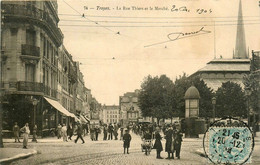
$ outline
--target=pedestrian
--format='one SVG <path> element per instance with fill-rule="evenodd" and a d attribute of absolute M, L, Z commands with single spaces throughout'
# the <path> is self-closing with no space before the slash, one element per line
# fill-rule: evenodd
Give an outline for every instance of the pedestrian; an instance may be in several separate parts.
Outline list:
<path fill-rule="evenodd" d="M 24 127 L 19 130 L 23 133 L 23 148 L 26 149 L 27 149 L 28 140 L 30 132 L 30 130 L 28 124 L 27 122 Z"/>
<path fill-rule="evenodd" d="M 165 150 L 168 154 L 168 157 L 165 159 L 174 159 L 174 150 L 173 135 L 173 130 L 172 126 L 168 126 L 168 128 L 166 130 L 165 135 L 166 133 L 165 137 L 166 141 L 165 146 Z M 172 155 L 171 157 L 169 156 Z"/>
<path fill-rule="evenodd" d="M 124 155 L 125 153 L 126 148 L 127 150 L 127 154 L 129 154 L 129 151 L 131 139 L 131 135 L 129 134 L 129 130 L 126 130 L 124 135 L 123 136 L 123 143 L 124 141 L 123 145 L 124 149 Z"/>
<path fill-rule="evenodd" d="M 15 140 L 16 143 L 18 141 L 20 144 L 19 136 L 20 128 L 17 124 L 17 123 L 16 121 L 13 127 L 13 131 Z"/>
<path fill-rule="evenodd" d="M 86 124 L 86 132 L 87 136 L 89 132 L 89 126 L 90 125 Z"/>
<path fill-rule="evenodd" d="M 108 140 L 112 140 L 113 138 L 113 132 L 114 128 L 111 123 L 110 123 L 108 127 L 108 134 L 109 132 Z"/>
<path fill-rule="evenodd" d="M 32 142 L 36 142 L 37 144 L 37 138 L 36 140 L 37 136 L 37 125 L 34 125 L 33 130 L 33 137 Z"/>
<path fill-rule="evenodd" d="M 82 139 L 83 130 L 82 126 L 79 122 L 77 125 L 77 132 L 76 130 L 77 134 L 77 139 L 76 137 L 75 142 L 76 144 L 79 138 L 82 140 L 82 144 L 86 143 L 85 142 L 83 138 Z"/>
<path fill-rule="evenodd" d="M 123 140 L 123 133 L 124 129 L 123 126 L 121 126 L 120 131 L 120 140 Z"/>
<path fill-rule="evenodd" d="M 103 140 L 107 140 L 107 135 L 108 129 L 106 123 L 103 127 L 103 133 L 104 135 Z"/>
<path fill-rule="evenodd" d="M 61 137 L 61 131 L 62 127 L 61 124 L 58 124 L 57 131 L 57 138 L 60 139 Z"/>
<path fill-rule="evenodd" d="M 73 135 L 73 127 L 71 123 L 69 123 L 67 131 L 69 141 L 70 140 L 73 140 L 71 138 Z"/>
<path fill-rule="evenodd" d="M 182 139 L 183 135 L 180 130 L 176 130 L 175 142 L 174 140 L 175 144 L 174 148 L 176 152 L 176 156 L 179 160 L 180 158 L 180 153 L 181 149 Z"/>
<path fill-rule="evenodd" d="M 155 158 L 159 159 L 163 159 L 160 155 L 160 154 L 163 149 L 161 141 L 162 138 L 160 134 L 160 129 L 161 128 L 157 127 L 155 133 L 155 140 L 154 147 L 152 148 L 156 149 L 157 155 L 157 157 Z"/>
<path fill-rule="evenodd" d="M 67 139 L 67 128 L 65 124 L 63 124 L 63 126 L 61 130 L 63 139 L 63 141 L 67 141 L 65 142 L 69 141 Z"/>
<path fill-rule="evenodd" d="M 95 129 L 95 140 L 98 141 L 98 134 L 100 133 L 100 129 L 99 126 L 96 126 Z"/>
<path fill-rule="evenodd" d="M 93 125 L 91 125 L 90 128 L 90 136 L 92 141 L 95 141 L 95 129 Z"/>
<path fill-rule="evenodd" d="M 115 140 L 118 140 L 118 127 L 116 123 L 114 123 L 114 130 L 113 135 L 114 133 Z"/>

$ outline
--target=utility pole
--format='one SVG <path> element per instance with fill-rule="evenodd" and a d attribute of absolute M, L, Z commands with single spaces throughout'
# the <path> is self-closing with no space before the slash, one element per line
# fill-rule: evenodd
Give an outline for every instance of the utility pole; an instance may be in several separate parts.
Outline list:
<path fill-rule="evenodd" d="M 1 71 L 0 76 L 0 148 L 3 148 L 4 147 L 3 143 L 2 132 L 3 127 L 2 129 L 3 117 L 3 94 L 2 87 L 3 89 L 2 84 L 2 73 L 3 75 L 2 68 L 3 68 L 2 65 L 3 65 L 2 60 L 3 53 L 2 49 L 2 45 L 3 44 L 1 44 L 1 49 L 0 62 L 0 67 Z M 2 27 L 1 29 L 1 36 L 2 36 Z M 2 43 L 2 37 L 1 38 L 1 42 Z"/>

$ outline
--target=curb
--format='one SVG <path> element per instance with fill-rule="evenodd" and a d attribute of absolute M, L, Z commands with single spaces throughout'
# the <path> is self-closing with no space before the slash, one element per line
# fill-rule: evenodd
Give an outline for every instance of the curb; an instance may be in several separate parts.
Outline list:
<path fill-rule="evenodd" d="M 29 157 L 30 156 L 34 155 L 38 153 L 36 150 L 34 150 L 31 152 L 26 154 L 22 153 L 24 154 L 19 154 L 9 158 L 5 158 L 0 160 L 0 164 L 3 163 L 5 163 L 16 160 Z"/>
<path fill-rule="evenodd" d="M 201 156 L 202 157 L 206 157 L 206 156 L 203 149 L 198 149 L 194 152 L 197 154 Z"/>

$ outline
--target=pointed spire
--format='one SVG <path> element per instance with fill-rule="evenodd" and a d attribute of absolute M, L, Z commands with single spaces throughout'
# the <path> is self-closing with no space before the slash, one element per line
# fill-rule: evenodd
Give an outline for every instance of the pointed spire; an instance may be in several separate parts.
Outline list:
<path fill-rule="evenodd" d="M 238 19 L 237 26 L 236 43 L 235 52 L 233 58 L 238 59 L 244 59 L 248 58 L 247 56 L 246 43 L 245 36 L 245 32 L 243 22 L 242 7 L 241 0 L 240 0 L 239 4 Z"/>

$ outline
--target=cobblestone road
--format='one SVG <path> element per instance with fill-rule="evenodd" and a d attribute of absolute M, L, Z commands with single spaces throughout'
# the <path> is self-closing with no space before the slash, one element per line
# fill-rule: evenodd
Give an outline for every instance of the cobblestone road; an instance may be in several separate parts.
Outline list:
<path fill-rule="evenodd" d="M 106 141 L 101 140 L 99 141 L 91 141 L 88 136 L 85 137 L 86 143 L 81 145 L 81 140 L 76 144 L 72 141 L 68 142 L 52 143 L 29 143 L 29 148 L 33 148 L 37 150 L 39 154 L 33 156 L 22 160 L 18 160 L 11 163 L 12 165 L 23 164 L 27 165 L 28 164 L 33 165 L 40 164 L 61 165 L 65 164 L 80 165 L 112 164 L 129 165 L 136 164 L 140 165 L 175 164 L 181 165 L 202 164 L 208 164 L 208 161 L 204 158 L 195 153 L 196 150 L 202 147 L 202 143 L 201 139 L 185 139 L 182 145 L 181 156 L 181 160 L 173 159 L 175 160 L 160 159 L 156 159 L 156 151 L 152 150 L 151 154 L 147 156 L 141 151 L 141 141 L 140 137 L 134 134 L 131 134 L 133 139 L 131 143 L 130 154 L 123 154 L 123 142 L 118 140 Z M 5 145 L 8 147 L 20 147 L 21 144 L 10 143 Z M 161 155 L 162 157 L 166 158 L 167 154 L 163 151 Z M 165 142 L 163 139 L 163 147 Z"/>

